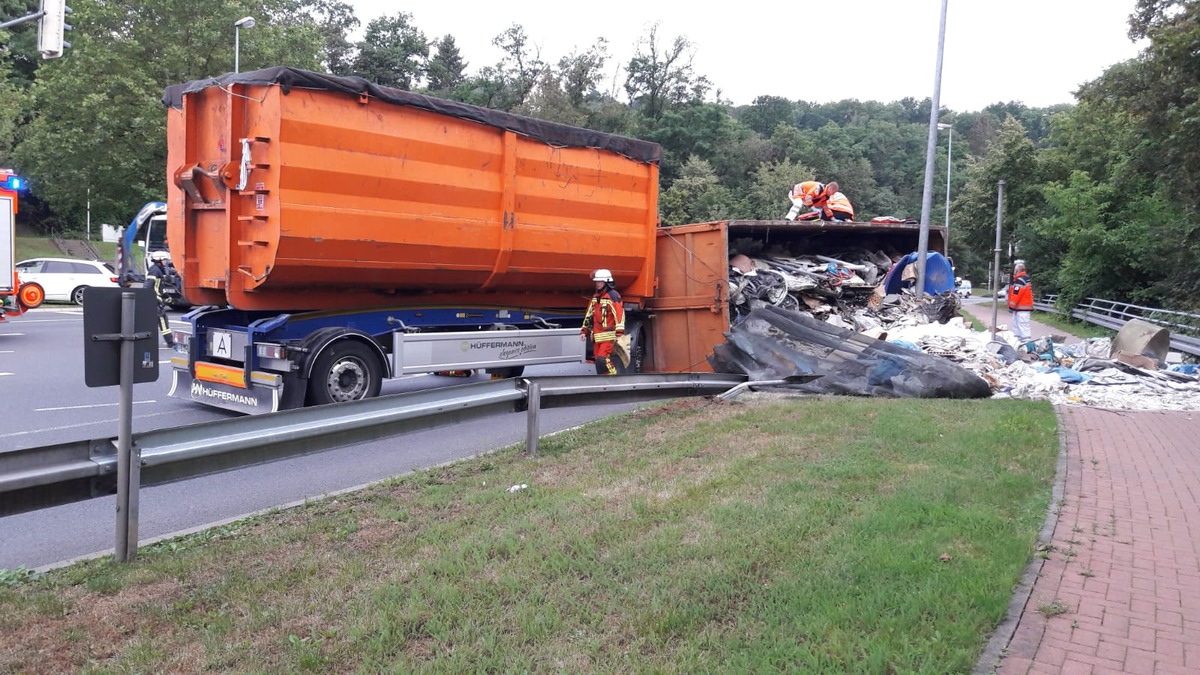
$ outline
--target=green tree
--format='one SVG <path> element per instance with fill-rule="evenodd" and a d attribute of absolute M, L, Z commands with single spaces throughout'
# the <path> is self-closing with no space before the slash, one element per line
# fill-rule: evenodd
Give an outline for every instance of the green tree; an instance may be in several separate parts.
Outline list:
<path fill-rule="evenodd" d="M 23 92 L 12 82 L 7 78 L 10 68 L 8 64 L 0 61 L 0 167 L 10 168 L 11 151 L 22 106 Z"/>
<path fill-rule="evenodd" d="M 781 124 L 793 125 L 796 118 L 796 104 L 789 100 L 775 96 L 760 96 L 755 98 L 751 105 L 738 109 L 734 113 L 741 122 L 754 131 L 764 137 L 770 136 L 776 127 Z"/>
<path fill-rule="evenodd" d="M 427 65 L 427 87 L 430 93 L 439 96 L 449 96 L 466 81 L 465 72 L 467 64 L 463 59 L 453 36 L 448 34 L 435 42 L 433 55 Z"/>
<path fill-rule="evenodd" d="M 735 217 L 744 212 L 745 206 L 733 197 L 729 190 L 720 184 L 715 172 L 708 162 L 693 155 L 682 167 L 680 176 L 660 196 L 660 213 L 662 225 L 667 226 L 720 220 Z"/>
<path fill-rule="evenodd" d="M 788 198 L 789 192 L 794 184 L 806 180 L 812 180 L 817 173 L 812 168 L 791 160 L 783 160 L 764 163 L 756 169 L 751 186 L 747 192 L 745 218 L 751 219 L 782 220 L 792 205 Z"/>
<path fill-rule="evenodd" d="M 648 119 L 656 120 L 673 106 L 702 101 L 711 87 L 709 79 L 695 74 L 693 65 L 694 47 L 684 36 L 677 36 L 669 46 L 660 45 L 658 34 L 659 24 L 655 23 L 638 43 L 634 54 L 626 68 L 627 73 L 624 87 L 632 106 Z"/>
<path fill-rule="evenodd" d="M 1046 240 L 1058 242 L 1065 252 L 1058 264 L 1053 290 L 1061 290 L 1063 306 L 1072 306 L 1082 298 L 1090 296 L 1139 302 L 1160 302 L 1175 294 L 1171 282 L 1174 270 L 1163 262 L 1173 260 L 1174 243 L 1155 236 L 1156 223 L 1169 223 L 1182 215 L 1158 194 L 1145 194 L 1127 200 L 1114 185 L 1094 182 L 1084 171 L 1074 171 L 1067 181 L 1048 184 L 1045 191 L 1051 214 L 1032 223 L 1033 228 Z"/>
<path fill-rule="evenodd" d="M 1032 258 L 1040 254 L 1035 239 L 1036 232 L 1029 232 L 1030 241 L 1023 240 L 1028 223 L 1045 215 L 1045 202 L 1042 193 L 1042 178 L 1036 150 L 1022 125 L 1010 116 L 1003 124 L 997 139 L 990 145 L 986 154 L 968 161 L 966 170 L 967 180 L 955 201 L 952 217 L 954 232 L 951 236 L 951 254 L 955 259 L 959 275 L 983 279 L 986 275 L 988 258 L 977 255 L 979 251 L 990 252 L 994 248 L 998 180 L 1006 182 L 1002 250 L 1007 254 L 1012 243 L 1015 257 L 1030 259 L 1031 276 L 1039 283 L 1053 276 L 1054 264 L 1040 259 L 1036 265 Z M 1006 254 L 1001 263 L 1006 267 L 1012 260 Z"/>
<path fill-rule="evenodd" d="M 491 71 L 495 80 L 495 95 L 489 105 L 503 110 L 512 111 L 524 104 L 544 73 L 545 63 L 541 60 L 540 52 L 532 43 L 523 26 L 514 24 L 492 40 L 492 44 L 501 50 L 505 56 Z"/>
<path fill-rule="evenodd" d="M 546 70 L 531 93 L 526 97 L 526 101 L 515 109 L 515 113 L 574 126 L 581 126 L 587 123 L 587 113 L 573 105 L 570 96 L 563 88 L 561 79 L 552 71 Z"/>
<path fill-rule="evenodd" d="M 642 138 L 656 142 L 663 146 L 662 176 L 668 183 L 677 176 L 687 158 L 696 156 L 712 165 L 720 155 L 738 142 L 746 131 L 729 114 L 726 107 L 715 104 L 697 104 L 669 110 L 655 120 L 643 120 L 642 129 L 639 134 Z"/>
<path fill-rule="evenodd" d="M 577 126 L 587 126 L 593 104 L 599 104 L 604 97 L 597 90 L 607 56 L 607 42 L 602 39 L 583 53 L 574 53 L 559 60 L 555 66 L 545 68 L 535 88 L 526 98 L 526 102 L 515 109 L 518 113 Z"/>
<path fill-rule="evenodd" d="M 310 5 L 294 0 L 268 0 L 263 6 L 229 5 L 217 13 L 211 7 L 178 0 L 141 0 L 135 4 L 73 0 L 71 47 L 63 58 L 42 63 L 26 103 L 27 124 L 22 125 L 12 156 L 35 186 L 36 196 L 49 204 L 57 218 L 42 224 L 43 228 L 82 229 L 90 188 L 93 219 L 102 222 L 124 223 L 143 202 L 164 197 L 166 176 L 165 129 L 166 114 L 160 101 L 165 86 L 229 71 L 233 65 L 232 22 L 252 11 L 259 17 L 258 26 L 242 35 L 242 61 L 246 64 L 287 63 L 312 69 L 318 65 L 323 43 L 320 29 L 302 9 Z"/>
<path fill-rule="evenodd" d="M 429 43 L 422 32 L 412 24 L 412 14 L 402 12 L 392 17 L 384 16 L 373 20 L 368 24 L 364 37 L 358 44 L 358 50 L 352 66 L 353 73 L 379 85 L 407 90 L 413 89 L 424 75 L 429 53 Z"/>
<path fill-rule="evenodd" d="M 37 51 L 37 21 L 31 21 L 5 29 L 0 29 L 0 66 L 3 70 L 4 79 L 17 89 L 24 89 L 32 84 L 37 69 L 42 60 Z M 40 6 L 40 0 L 0 0 L 0 22 L 22 17 L 37 12 Z"/>
<path fill-rule="evenodd" d="M 322 54 L 320 61 L 331 74 L 344 76 L 352 74 L 353 58 L 355 46 L 349 39 L 348 35 L 360 25 L 359 19 L 354 15 L 353 7 L 340 0 L 312 0 L 312 7 L 308 9 L 309 15 L 315 23 L 323 42 Z M 297 2 L 297 11 L 303 11 L 303 2 Z"/>

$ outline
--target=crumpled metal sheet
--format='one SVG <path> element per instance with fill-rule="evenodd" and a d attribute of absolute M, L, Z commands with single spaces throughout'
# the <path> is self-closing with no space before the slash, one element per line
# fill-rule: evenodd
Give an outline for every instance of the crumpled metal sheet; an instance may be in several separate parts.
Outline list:
<path fill-rule="evenodd" d="M 990 384 L 975 374 L 942 357 L 934 356 L 876 339 L 797 313 L 770 306 L 756 309 L 726 334 L 726 342 L 716 347 L 710 362 L 716 372 L 745 374 L 756 380 L 780 379 L 795 375 L 820 374 L 820 379 L 793 388 L 804 392 L 869 396 L 936 398 L 986 398 L 992 395 Z"/>

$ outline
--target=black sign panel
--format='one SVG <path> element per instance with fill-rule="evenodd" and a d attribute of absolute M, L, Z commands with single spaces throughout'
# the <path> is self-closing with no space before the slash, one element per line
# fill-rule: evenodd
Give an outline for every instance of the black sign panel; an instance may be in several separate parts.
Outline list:
<path fill-rule="evenodd" d="M 159 355 L 158 344 L 160 339 L 157 316 L 157 302 L 152 288 L 109 288 L 91 287 L 84 291 L 84 330 L 85 382 L 88 387 L 120 385 L 120 353 L 123 340 L 118 338 L 121 332 L 122 295 L 127 292 L 134 294 L 134 332 L 144 336 L 134 341 L 133 383 L 155 382 L 159 375 Z"/>

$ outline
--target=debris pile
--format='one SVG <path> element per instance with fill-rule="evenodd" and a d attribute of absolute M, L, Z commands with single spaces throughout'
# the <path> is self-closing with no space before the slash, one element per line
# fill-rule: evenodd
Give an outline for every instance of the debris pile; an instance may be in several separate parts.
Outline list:
<path fill-rule="evenodd" d="M 893 289 L 905 289 L 907 281 L 915 278 L 910 262 L 903 258 L 898 263 L 882 251 L 858 250 L 836 257 L 817 255 L 791 256 L 777 248 L 756 257 L 740 254 L 731 257 L 728 283 L 732 325 L 736 326 L 757 309 L 772 307 L 804 314 L 838 327 L 852 329 L 858 332 L 882 331 L 898 322 L 913 321 L 912 315 L 933 313 L 929 318 L 945 320 L 957 315 L 960 300 L 951 288 L 930 288 L 938 297 L 934 303 L 921 302 L 914 295 L 901 291 L 885 293 L 885 279 Z M 932 260 L 945 260 L 940 255 L 934 254 Z"/>
<path fill-rule="evenodd" d="M 1021 343 L 1008 331 L 998 331 L 994 342 L 989 333 L 970 330 L 959 318 L 944 324 L 919 324 L 893 329 L 887 340 L 946 358 L 977 374 L 988 382 L 997 398 L 1019 398 L 1124 410 L 1200 410 L 1200 371 L 1193 363 L 1162 367 L 1164 359 L 1123 351 L 1120 339 L 1094 338 L 1071 344 L 1046 338 Z"/>
<path fill-rule="evenodd" d="M 959 316 L 961 301 L 954 289 L 953 271 L 945 257 L 931 253 L 926 260 L 926 297 L 918 299 L 913 291 L 915 254 L 899 255 L 894 251 L 847 247 L 830 255 L 796 254 L 784 242 L 732 239 L 728 283 L 731 329 L 710 360 L 716 371 L 748 374 L 753 380 L 773 380 L 802 375 L 821 375 L 817 380 L 788 388 L 807 392 L 878 396 L 963 398 L 974 397 L 1022 398 L 1127 410 L 1200 410 L 1200 378 L 1194 365 L 1167 367 L 1164 358 L 1170 342 L 1165 329 L 1133 320 L 1114 341 L 1095 339 L 1076 344 L 1046 338 L 1021 344 L 1007 330 L 992 334 L 970 330 Z"/>

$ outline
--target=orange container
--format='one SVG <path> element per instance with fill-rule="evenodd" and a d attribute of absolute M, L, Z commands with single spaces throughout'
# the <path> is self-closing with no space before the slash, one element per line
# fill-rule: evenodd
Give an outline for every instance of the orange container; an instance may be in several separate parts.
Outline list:
<path fill-rule="evenodd" d="M 579 308 L 591 292 L 590 271 L 602 267 L 611 269 L 628 303 L 636 306 L 653 294 L 659 146 L 653 144 L 377 87 L 356 78 L 336 78 L 283 67 L 169 87 L 163 99 L 168 107 L 168 239 L 174 263 L 183 273 L 185 295 L 192 304 L 231 305 L 240 309 L 282 311 L 423 304 Z"/>
<path fill-rule="evenodd" d="M 835 255 L 839 252 L 859 248 L 905 253 L 918 250 L 920 225 L 851 222 L 730 220 L 677 226 L 658 230 L 657 270 L 658 278 L 657 294 L 646 302 L 647 308 L 654 316 L 647 370 L 654 372 L 688 372 L 711 371 L 708 358 L 729 329 L 729 263 L 731 242 L 738 240 L 756 240 L 786 247 L 798 254 Z M 928 250 L 945 253 L 946 229 L 939 226 L 929 228 Z"/>

